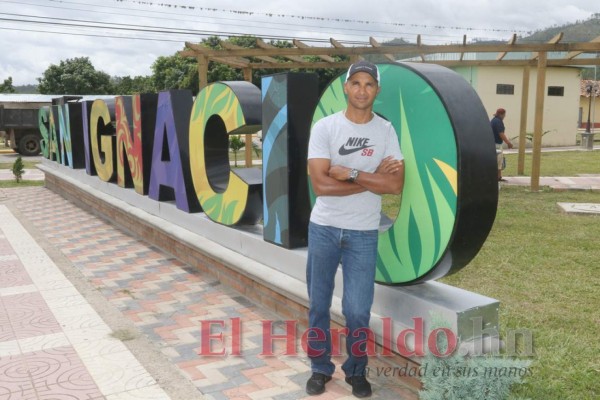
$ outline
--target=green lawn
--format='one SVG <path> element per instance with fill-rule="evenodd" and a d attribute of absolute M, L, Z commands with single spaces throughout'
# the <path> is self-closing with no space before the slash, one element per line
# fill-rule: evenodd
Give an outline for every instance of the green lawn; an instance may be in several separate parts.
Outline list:
<path fill-rule="evenodd" d="M 8 181 L 0 181 L 0 188 L 13 188 L 17 187 L 36 186 L 42 186 L 44 185 L 44 181 L 34 180 L 24 180 L 18 183 L 14 180 L 10 180 Z"/>
<path fill-rule="evenodd" d="M 556 202 L 600 202 L 600 194 L 596 192 L 559 192 L 545 191 L 531 194 L 526 188 L 503 187 L 500 193 L 497 217 L 491 233 L 479 254 L 469 265 L 454 275 L 443 278 L 442 282 L 498 299 L 501 303 L 500 314 L 501 336 L 509 330 L 527 329 L 532 332 L 534 341 L 533 375 L 514 391 L 518 395 L 534 399 L 590 399 L 600 397 L 600 268 L 600 216 L 567 215 L 559 210 Z M 591 172 L 569 163 L 563 165 L 571 171 Z M 587 160 L 596 156 L 580 153 Z"/>
<path fill-rule="evenodd" d="M 32 169 L 36 167 L 36 165 L 40 162 L 36 162 L 28 161 L 24 158 L 22 158 L 22 159 L 24 166 L 25 169 Z M 13 165 L 13 163 L 0 163 L 0 169 L 12 169 Z"/>
<path fill-rule="evenodd" d="M 503 186 L 499 193 L 499 202 L 496 220 L 488 239 L 475 259 L 466 268 L 439 281 L 500 300 L 500 318 L 501 334 L 505 339 L 507 331 L 526 329 L 531 331 L 534 339 L 533 375 L 526 382 L 515 389 L 515 395 L 533 399 L 600 399 L 600 216 L 588 215 L 569 215 L 560 211 L 556 202 L 577 202 L 600 203 L 600 192 L 582 191 L 554 192 L 548 189 L 533 193 L 524 187 Z M 544 176 L 575 176 L 579 174 L 600 174 L 600 152 L 572 151 L 564 152 L 542 153 L 541 171 Z M 383 196 L 383 208 L 387 215 L 394 215 L 398 210 L 398 196 Z M 506 176 L 516 175 L 517 154 L 507 154 Z M 526 155 L 526 174 L 531 172 L 531 155 Z"/>
<path fill-rule="evenodd" d="M 540 168 L 541 172 L 541 176 L 576 176 L 579 174 L 600 174 L 600 151 L 566 151 L 564 152 L 542 152 Z M 518 158 L 518 154 L 505 154 L 506 162 L 506 168 L 503 173 L 504 176 L 517 176 Z M 525 175 L 530 176 L 531 172 L 532 158 L 532 154 L 525 154 Z"/>

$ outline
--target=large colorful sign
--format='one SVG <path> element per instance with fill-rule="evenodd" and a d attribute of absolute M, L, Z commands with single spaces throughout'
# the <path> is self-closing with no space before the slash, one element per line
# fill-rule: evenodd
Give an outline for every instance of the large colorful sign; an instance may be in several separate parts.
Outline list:
<path fill-rule="evenodd" d="M 247 82 L 218 82 L 203 88 L 194 101 L 190 91 L 174 90 L 152 95 L 119 96 L 113 101 L 101 100 L 59 104 L 40 111 L 40 129 L 44 140 L 42 149 L 45 157 L 71 168 L 85 168 L 87 174 L 134 190 L 155 200 L 173 202 L 178 209 L 188 213 L 203 212 L 214 222 L 230 226 L 263 222 L 264 240 L 289 249 L 306 246 L 308 221 L 313 195 L 309 185 L 306 157 L 310 128 L 317 120 L 345 108 L 342 75 L 333 81 L 319 98 L 316 74 L 289 73 L 263 77 L 262 90 Z M 385 284 L 409 284 L 440 277 L 463 268 L 477 253 L 486 239 L 495 218 L 498 192 L 494 143 L 486 113 L 476 93 L 462 77 L 446 68 L 430 64 L 380 64 L 382 88 L 373 109 L 394 124 L 405 158 L 406 172 L 405 185 L 397 218 L 381 228 L 376 281 Z M 263 128 L 263 169 L 252 168 L 232 169 L 228 157 L 228 135 L 253 133 Z"/>

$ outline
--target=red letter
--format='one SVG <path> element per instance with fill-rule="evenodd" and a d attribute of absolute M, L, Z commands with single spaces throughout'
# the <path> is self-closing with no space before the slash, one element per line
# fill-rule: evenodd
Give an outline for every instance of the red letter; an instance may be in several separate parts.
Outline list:
<path fill-rule="evenodd" d="M 211 340 L 219 340 L 223 345 L 223 333 L 211 334 L 211 326 L 214 324 L 224 327 L 225 324 L 223 320 L 201 320 L 201 349 L 199 355 L 202 356 L 214 356 L 225 355 L 225 347 L 219 352 L 211 352 Z"/>
<path fill-rule="evenodd" d="M 310 342 L 322 342 L 326 341 L 326 334 L 322 329 L 314 327 L 316 328 L 310 328 L 305 331 L 302 336 L 301 343 L 303 351 L 310 357 L 317 357 L 322 356 L 325 351 L 324 349 L 318 350 L 314 349 L 310 346 Z M 314 335 L 309 335 L 314 332 Z"/>
<path fill-rule="evenodd" d="M 448 356 L 453 353 L 456 348 L 457 344 L 456 336 L 453 331 L 448 328 L 437 328 L 431 332 L 428 338 L 428 346 L 431 353 L 438 357 L 444 357 Z M 441 354 L 438 348 L 438 344 L 437 337 L 439 332 L 443 332 L 446 334 L 447 346 L 446 352 L 443 354 Z"/>
<path fill-rule="evenodd" d="M 393 355 L 392 351 L 393 347 L 392 340 L 392 320 L 390 317 L 382 318 L 382 351 L 381 356 L 391 356 Z"/>
<path fill-rule="evenodd" d="M 286 328 L 286 334 L 278 335 L 272 335 L 272 325 L 273 321 L 269 320 L 262 320 L 263 328 L 263 350 L 261 355 L 272 356 L 274 355 L 273 350 L 273 340 L 280 339 L 286 340 L 286 351 L 282 355 L 296 355 L 296 327 L 297 321 L 293 320 L 285 320 Z"/>
<path fill-rule="evenodd" d="M 237 356 L 241 356 L 241 349 L 240 345 L 241 339 L 241 317 L 231 318 L 232 326 L 232 348 L 231 355 Z"/>
<path fill-rule="evenodd" d="M 358 338 L 362 332 L 368 333 L 365 339 L 354 342 L 351 349 L 352 355 L 357 357 L 370 356 L 376 356 L 375 346 L 374 335 L 370 328 L 364 327 L 363 328 L 359 328 L 353 331 L 352 336 Z M 360 350 L 360 347 L 364 343 L 367 351 Z"/>
<path fill-rule="evenodd" d="M 408 328 L 401 331 L 397 338 L 397 349 L 400 355 L 404 357 L 409 358 L 412 356 L 424 356 L 423 341 L 424 334 L 423 330 L 424 326 L 422 318 L 418 317 L 419 318 L 412 318 L 415 323 L 415 328 Z M 406 336 L 413 333 L 414 339 L 414 346 L 413 351 L 408 351 L 406 341 Z"/>

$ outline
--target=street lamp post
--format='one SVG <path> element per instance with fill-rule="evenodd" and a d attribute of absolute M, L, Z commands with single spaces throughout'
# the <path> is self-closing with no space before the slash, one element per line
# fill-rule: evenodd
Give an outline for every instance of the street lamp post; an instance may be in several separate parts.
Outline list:
<path fill-rule="evenodd" d="M 582 138 L 581 147 L 589 150 L 593 150 L 594 146 L 594 133 L 591 133 L 591 107 L 593 98 L 599 95 L 599 88 L 597 82 L 588 82 L 586 86 L 586 93 L 589 99 L 587 124 L 585 132 L 581 134 Z"/>
<path fill-rule="evenodd" d="M 589 98 L 588 105 L 588 111 L 587 122 L 586 133 L 591 133 L 590 126 L 591 128 L 591 108 L 593 92 L 593 86 L 592 82 L 588 82 L 586 86 L 586 92 Z"/>

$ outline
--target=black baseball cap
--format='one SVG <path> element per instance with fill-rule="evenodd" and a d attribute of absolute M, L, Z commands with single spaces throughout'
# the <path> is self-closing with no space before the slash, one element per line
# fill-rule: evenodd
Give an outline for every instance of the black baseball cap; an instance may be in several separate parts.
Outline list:
<path fill-rule="evenodd" d="M 370 62 L 365 60 L 361 60 L 351 65 L 348 70 L 345 81 L 347 82 L 351 76 L 358 72 L 365 72 L 371 75 L 379 84 L 380 82 L 380 76 L 379 71 L 376 65 Z"/>

